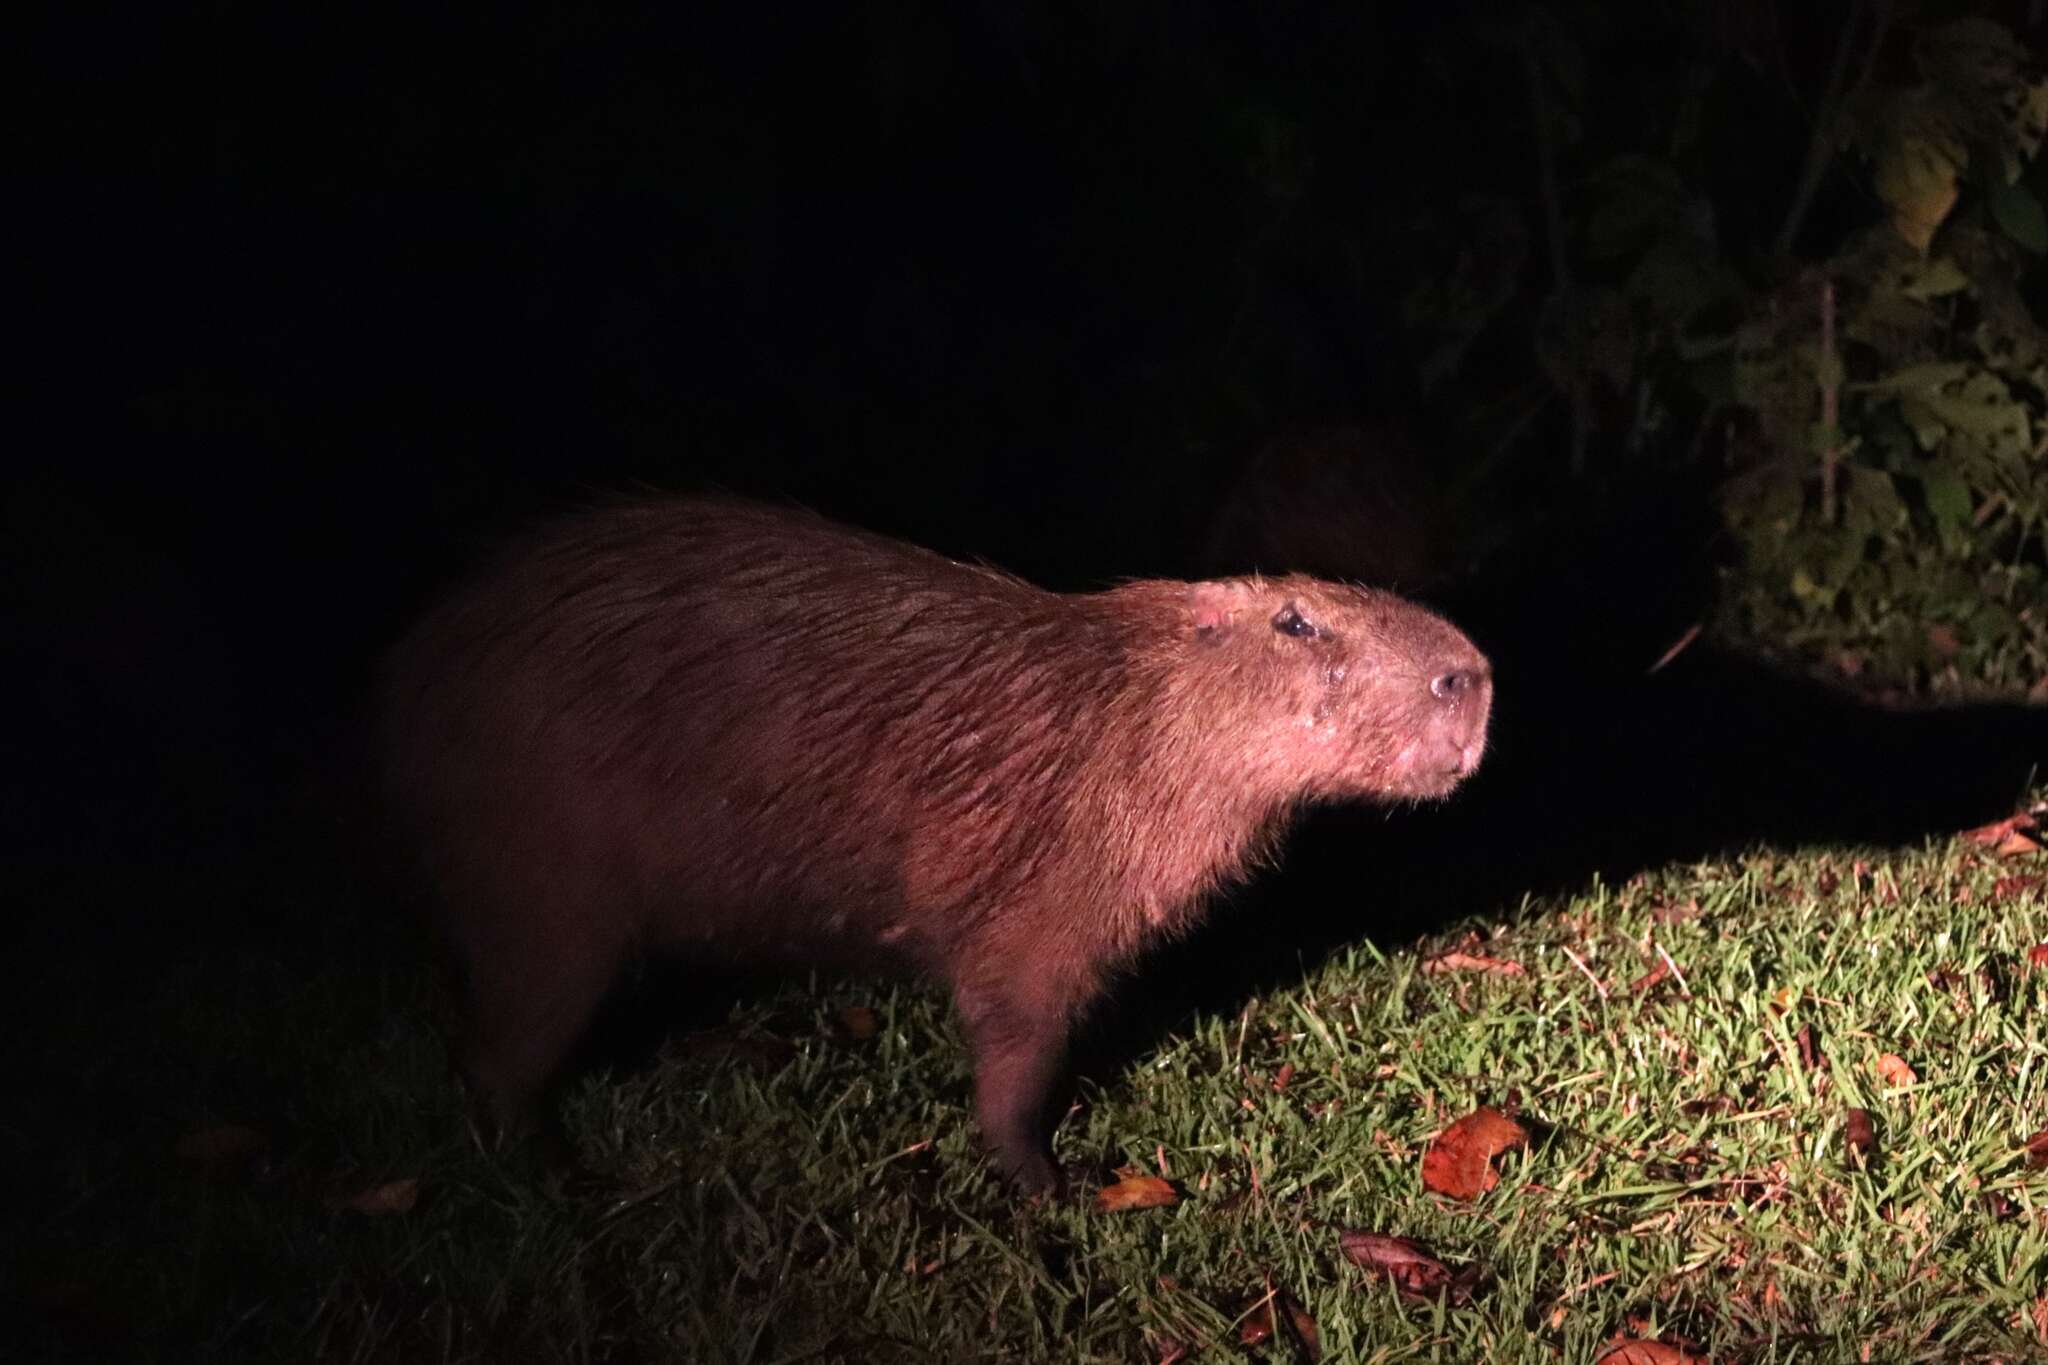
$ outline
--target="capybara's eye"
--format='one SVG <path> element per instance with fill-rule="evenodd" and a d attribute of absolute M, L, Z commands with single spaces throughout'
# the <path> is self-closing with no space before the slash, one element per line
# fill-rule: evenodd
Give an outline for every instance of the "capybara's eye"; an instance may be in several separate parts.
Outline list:
<path fill-rule="evenodd" d="M 1318 633 L 1316 627 L 1300 614 L 1295 604 L 1289 603 L 1274 616 L 1272 623 L 1275 630 L 1286 635 L 1299 638 L 1313 637 Z"/>

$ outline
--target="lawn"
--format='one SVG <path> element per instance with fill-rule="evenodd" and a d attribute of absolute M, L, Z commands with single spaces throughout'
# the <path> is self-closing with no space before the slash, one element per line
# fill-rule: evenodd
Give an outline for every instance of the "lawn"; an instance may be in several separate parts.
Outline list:
<path fill-rule="evenodd" d="M 482 1159 L 465 1141 L 433 1025 L 435 996 L 411 930 L 363 928 L 330 914 L 337 887 L 262 892 L 261 917 L 314 927 L 239 952 L 166 943 L 81 992 L 18 953 L 7 984 L 34 1030 L 10 1029 L 25 1098 L 0 1130 L 0 1152 L 23 1181 L 8 1231 L 30 1358 L 431 1361 L 1331 1360 L 1548 1362 L 2048 1359 L 2048 1138 L 2048 1079 L 2034 946 L 2048 939 L 2048 858 L 2019 837 L 2003 848 L 1958 837 L 1907 848 L 1762 849 L 1485 911 L 1419 941 L 1354 944 L 1227 1008 L 1195 1011 L 1084 1086 L 1058 1137 L 1077 1189 L 1063 1202 L 1022 1205 L 991 1182 L 971 1128 L 966 1055 L 933 991 L 805 982 L 747 1000 L 722 1026 L 672 1037 L 651 1063 L 581 1080 L 565 1105 L 579 1160 L 568 1175 Z M 1482 1105 L 1508 1142 L 1460 1147 Z M 1147 1193 L 1173 1202 L 1110 1210 L 1111 1199 Z"/>

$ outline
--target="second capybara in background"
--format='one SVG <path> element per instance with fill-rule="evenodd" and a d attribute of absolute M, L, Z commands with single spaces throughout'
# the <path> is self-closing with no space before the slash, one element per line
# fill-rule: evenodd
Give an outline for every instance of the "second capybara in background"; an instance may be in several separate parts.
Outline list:
<path fill-rule="evenodd" d="M 1445 796 L 1480 763 L 1493 687 L 1486 658 L 1448 621 L 1386 592 L 1297 577 L 1135 582 L 1096 593 L 1065 595 L 802 512 L 721 499 L 678 498 L 620 504 L 571 518 L 509 548 L 430 611 L 388 659 L 382 694 L 385 783 L 438 888 L 443 930 L 463 970 L 466 1012 L 455 1055 L 473 1095 L 500 1124 L 531 1117 L 602 997 L 634 956 L 923 973 L 948 986 L 974 1053 L 977 1117 L 1001 1169 L 1027 1192 L 1056 1186 L 1048 1111 L 1074 1021 L 1146 947 L 1197 922 L 1205 895 L 1267 854 L 1295 810 L 1317 800 L 1425 801 Z"/>

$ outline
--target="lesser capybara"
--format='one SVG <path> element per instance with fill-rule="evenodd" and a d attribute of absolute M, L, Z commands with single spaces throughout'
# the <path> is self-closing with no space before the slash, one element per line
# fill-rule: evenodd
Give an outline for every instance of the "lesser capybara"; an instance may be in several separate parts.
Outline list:
<path fill-rule="evenodd" d="M 642 951 L 744 963 L 913 969 L 947 984 L 974 1051 L 978 1120 L 1001 1168 L 1027 1191 L 1054 1186 L 1046 1102 L 1062 1072 L 1071 1022 L 1146 945 L 1194 923 L 1204 895 L 1263 856 L 1294 809 L 1316 799 L 1437 799 L 1475 769 L 1485 741 L 1492 683 L 1486 658 L 1441 617 L 1386 593 L 1299 577 L 1133 582 L 1100 593 L 1065 595 L 804 513 L 728 500 L 671 498 L 592 511 L 518 545 L 436 607 L 393 653 L 384 679 L 386 774 L 396 802 L 425 848 L 469 997 L 456 1057 L 474 1096 L 504 1123 L 529 1115 L 625 962 Z"/>

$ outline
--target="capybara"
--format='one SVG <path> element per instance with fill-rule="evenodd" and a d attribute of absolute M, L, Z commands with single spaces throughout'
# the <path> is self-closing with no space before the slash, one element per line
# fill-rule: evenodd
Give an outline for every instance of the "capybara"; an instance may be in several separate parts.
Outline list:
<path fill-rule="evenodd" d="M 1265 856 L 1293 810 L 1313 800 L 1441 798 L 1475 769 L 1485 742 L 1492 684 L 1487 659 L 1441 617 L 1384 592 L 1297 577 L 1135 582 L 1092 594 L 1063 595 L 806 513 L 723 499 L 670 498 L 593 510 L 519 544 L 440 603 L 392 653 L 384 679 L 386 777 L 399 810 L 423 845 L 468 996 L 455 1057 L 474 1098 L 505 1125 L 530 1117 L 610 983 L 641 952 L 729 963 L 914 970 L 948 986 L 974 1053 L 978 1120 L 1002 1170 L 1027 1192 L 1056 1186 L 1047 1111 L 1074 1020 L 1148 944 L 1193 925 L 1205 895 Z"/>

